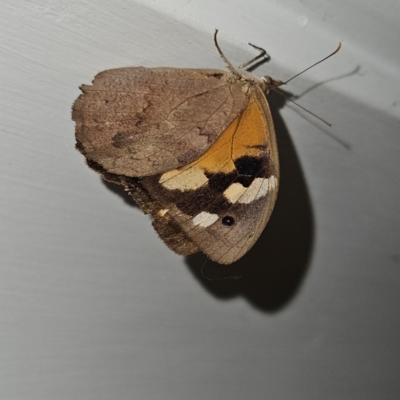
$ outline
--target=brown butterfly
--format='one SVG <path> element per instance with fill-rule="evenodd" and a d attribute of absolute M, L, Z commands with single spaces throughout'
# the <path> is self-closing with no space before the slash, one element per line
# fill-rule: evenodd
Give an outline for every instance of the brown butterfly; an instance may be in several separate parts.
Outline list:
<path fill-rule="evenodd" d="M 205 69 L 152 68 L 134 67 L 107 70 L 96 75 L 92 85 L 81 85 L 82 95 L 74 102 L 72 118 L 76 123 L 76 147 L 86 158 L 88 165 L 103 176 L 105 180 L 123 185 L 144 212 L 152 216 L 154 228 L 167 246 L 179 254 L 186 255 L 201 251 L 218 263 L 229 264 L 241 258 L 255 243 L 269 220 L 277 197 L 279 182 L 279 158 L 272 117 L 265 95 L 286 83 L 266 76 L 259 78 L 242 69 L 267 54 L 264 50 L 252 45 L 261 51 L 259 55 L 238 68 L 232 66 L 219 48 L 216 29 L 214 37 L 215 44 L 229 71 Z"/>

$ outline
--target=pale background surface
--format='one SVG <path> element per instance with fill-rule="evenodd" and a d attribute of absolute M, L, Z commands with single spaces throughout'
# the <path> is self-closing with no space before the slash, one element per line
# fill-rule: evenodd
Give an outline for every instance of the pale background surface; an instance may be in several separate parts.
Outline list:
<path fill-rule="evenodd" d="M 2 127 L 1 166 L 0 399 L 14 399 L 151 399 L 170 400 L 225 399 L 363 399 L 397 399 L 399 394 L 400 208 L 399 204 L 400 152 L 400 53 L 398 49 L 400 7 L 398 1 L 258 0 L 83 1 L 5 0 L 0 15 L 1 115 Z M 213 44 L 213 28 L 220 28 L 220 43 L 229 59 L 238 65 L 255 53 L 245 44 L 250 41 L 267 49 L 273 60 L 255 71 L 284 80 L 334 50 L 339 41 L 344 42 L 341 53 L 291 83 L 287 90 L 301 96 L 300 103 L 333 123 L 330 129 L 295 107 L 271 96 L 270 101 L 278 132 L 282 166 L 282 188 L 272 220 L 256 247 L 238 265 L 245 277 L 239 282 L 208 282 L 198 274 L 204 256 L 184 258 L 171 253 L 155 235 L 147 217 L 84 164 L 83 157 L 74 150 L 74 127 L 69 111 L 82 83 L 89 83 L 100 70 L 131 65 L 224 68 Z M 229 275 L 238 269 L 222 268 L 207 262 L 207 274 Z"/>

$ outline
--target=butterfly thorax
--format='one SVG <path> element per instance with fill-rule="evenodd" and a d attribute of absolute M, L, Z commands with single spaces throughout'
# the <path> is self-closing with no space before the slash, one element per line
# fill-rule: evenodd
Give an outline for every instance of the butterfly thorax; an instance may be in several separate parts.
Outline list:
<path fill-rule="evenodd" d="M 230 76 L 229 80 L 232 82 L 241 82 L 243 85 L 243 92 L 248 92 L 249 88 L 255 85 L 259 87 L 267 96 L 271 91 L 284 84 L 284 82 L 280 80 L 276 80 L 269 76 L 258 77 L 251 73 L 245 70 L 235 68 L 234 72 Z"/>

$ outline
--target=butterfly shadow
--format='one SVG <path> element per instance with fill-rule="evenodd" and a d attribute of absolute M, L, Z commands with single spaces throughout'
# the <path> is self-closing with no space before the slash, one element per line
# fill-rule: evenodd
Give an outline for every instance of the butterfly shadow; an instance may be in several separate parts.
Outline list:
<path fill-rule="evenodd" d="M 285 103 L 285 99 L 275 93 L 270 93 L 268 99 L 275 125 L 280 156 L 280 164 L 281 176 L 279 194 L 272 216 L 263 233 L 252 249 L 241 259 L 233 264 L 225 266 L 206 259 L 203 254 L 199 253 L 186 257 L 186 262 L 190 271 L 209 292 L 219 299 L 228 300 L 237 296 L 243 296 L 255 307 L 266 312 L 277 312 L 288 304 L 298 292 L 308 269 L 313 248 L 314 234 L 314 221 L 311 202 L 304 176 L 296 151 L 286 126 L 278 111 Z M 291 93 L 285 93 L 289 98 Z"/>

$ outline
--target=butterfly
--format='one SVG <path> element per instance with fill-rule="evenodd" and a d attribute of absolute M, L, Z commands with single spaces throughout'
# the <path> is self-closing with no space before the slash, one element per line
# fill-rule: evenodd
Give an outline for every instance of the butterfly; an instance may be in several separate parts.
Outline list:
<path fill-rule="evenodd" d="M 91 85 L 80 86 L 82 93 L 74 103 L 72 117 L 76 124 L 76 147 L 85 157 L 88 165 L 108 181 L 122 185 L 145 213 L 151 215 L 153 226 L 166 245 L 178 254 L 187 255 L 202 251 L 212 260 L 222 264 L 231 264 L 246 254 L 259 238 L 271 215 L 277 198 L 279 183 L 279 161 L 276 137 L 272 117 L 266 96 L 269 92 L 286 83 L 267 76 L 258 78 L 243 68 L 266 55 L 265 51 L 253 45 L 261 53 L 237 69 L 232 66 L 218 46 L 216 29 L 214 37 L 216 47 L 229 70 L 131 67 L 107 70 L 97 74 Z"/>

